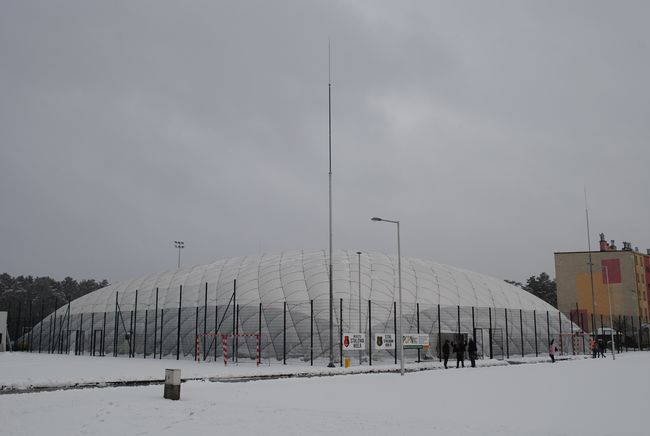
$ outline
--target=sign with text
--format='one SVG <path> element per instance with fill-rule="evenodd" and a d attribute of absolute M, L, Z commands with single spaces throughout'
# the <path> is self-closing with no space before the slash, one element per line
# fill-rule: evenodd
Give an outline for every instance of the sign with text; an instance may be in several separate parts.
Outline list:
<path fill-rule="evenodd" d="M 391 333 L 382 333 L 380 334 L 375 334 L 374 343 L 374 349 L 378 350 L 382 350 L 395 349 L 395 335 Z"/>
<path fill-rule="evenodd" d="M 366 346 L 366 339 L 365 334 L 361 333 L 344 333 L 342 339 L 342 345 L 344 351 L 356 351 L 365 350 Z"/>
<path fill-rule="evenodd" d="M 407 334 L 402 336 L 403 341 L 402 341 L 404 349 L 420 349 L 429 347 L 429 335 L 425 334 Z"/>

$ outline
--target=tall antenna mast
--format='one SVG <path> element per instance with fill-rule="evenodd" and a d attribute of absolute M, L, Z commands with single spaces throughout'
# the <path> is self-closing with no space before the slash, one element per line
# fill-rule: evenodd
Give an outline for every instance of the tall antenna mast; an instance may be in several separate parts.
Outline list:
<path fill-rule="evenodd" d="M 331 42 L 328 40 L 328 122 L 329 144 L 329 230 L 329 362 L 328 367 L 334 367 L 333 346 L 333 287 L 332 244 L 332 148 L 331 117 Z"/>
<path fill-rule="evenodd" d="M 592 315 L 591 319 L 592 323 L 592 334 L 595 330 L 595 324 L 596 308 L 595 295 L 593 275 L 593 268 L 592 255 L 590 241 L 589 217 L 588 210 L 587 195 L 586 186 L 584 188 L 584 198 L 585 204 L 586 224 L 587 233 L 588 249 L 588 261 L 590 277 L 591 288 L 592 304 Z"/>

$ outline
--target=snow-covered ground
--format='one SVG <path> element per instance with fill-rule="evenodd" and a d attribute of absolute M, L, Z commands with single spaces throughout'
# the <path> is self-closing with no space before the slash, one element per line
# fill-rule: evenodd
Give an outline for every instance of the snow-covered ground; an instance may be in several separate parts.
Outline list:
<path fill-rule="evenodd" d="M 360 434 L 376 435 L 419 434 L 497 435 L 647 435 L 649 431 L 645 418 L 650 390 L 650 352 L 620 354 L 616 359 L 590 359 L 548 363 L 442 370 L 410 373 L 403 377 L 393 373 L 258 381 L 245 383 L 215 383 L 194 380 L 182 384 L 181 401 L 163 400 L 163 386 L 108 388 L 0 395 L 0 435 L 163 435 L 201 433 L 249 435 Z M 0 355 L 0 379 L 4 385 L 12 378 L 20 385 L 32 371 L 47 371 L 48 360 L 56 374 L 33 374 L 32 380 L 91 380 L 99 367 L 123 379 L 132 379 L 135 373 L 143 377 L 168 367 L 179 367 L 188 373 L 204 376 L 218 367 L 190 362 L 89 358 L 19 354 Z M 224 371 L 259 371 L 242 366 Z M 298 370 L 299 366 L 286 366 L 284 370 Z"/>

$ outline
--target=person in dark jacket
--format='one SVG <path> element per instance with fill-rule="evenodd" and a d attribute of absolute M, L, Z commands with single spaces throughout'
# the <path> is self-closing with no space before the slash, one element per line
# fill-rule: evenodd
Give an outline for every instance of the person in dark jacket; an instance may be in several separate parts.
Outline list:
<path fill-rule="evenodd" d="M 604 340 L 603 339 L 599 339 L 598 342 L 598 347 L 599 357 L 603 357 L 604 358 L 606 357 L 605 352 L 606 348 L 606 344 Z"/>
<path fill-rule="evenodd" d="M 476 355 L 477 349 L 476 344 L 472 338 L 470 338 L 468 345 L 468 350 L 469 358 L 471 363 L 471 367 L 476 367 L 475 361 L 476 359 Z"/>
<path fill-rule="evenodd" d="M 442 354 L 444 362 L 444 368 L 447 369 L 448 367 L 448 361 L 450 353 L 450 347 L 449 340 L 445 340 L 445 342 L 442 348 Z"/>
<path fill-rule="evenodd" d="M 457 368 L 458 368 L 461 363 L 463 368 L 464 368 L 464 354 L 466 350 L 466 346 L 464 341 L 462 338 L 459 343 L 459 344 L 456 345 Z"/>

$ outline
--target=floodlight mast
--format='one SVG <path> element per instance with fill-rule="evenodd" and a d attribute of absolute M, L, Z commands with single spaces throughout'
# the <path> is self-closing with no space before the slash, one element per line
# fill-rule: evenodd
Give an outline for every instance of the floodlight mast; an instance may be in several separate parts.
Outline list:
<path fill-rule="evenodd" d="M 329 273 L 328 277 L 329 285 L 329 360 L 328 367 L 334 368 L 333 343 L 333 286 L 332 243 L 332 138 L 331 127 L 332 123 L 331 110 L 331 42 L 328 45 L 328 126 L 329 160 L 329 170 L 328 174 L 329 180 Z"/>
<path fill-rule="evenodd" d="M 184 242 L 182 241 L 174 241 L 174 245 L 178 250 L 178 267 L 180 270 L 180 265 L 181 249 L 185 248 L 184 247 Z"/>

